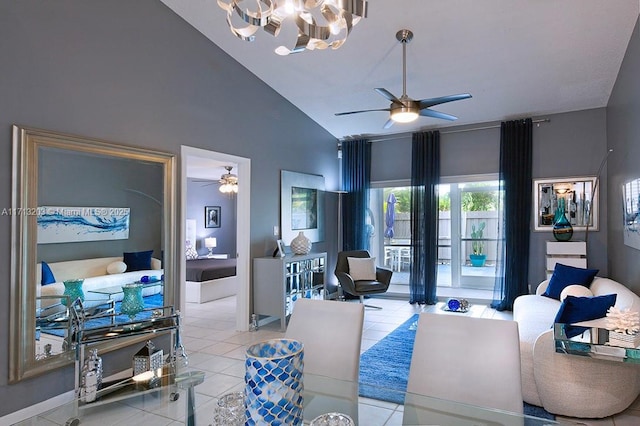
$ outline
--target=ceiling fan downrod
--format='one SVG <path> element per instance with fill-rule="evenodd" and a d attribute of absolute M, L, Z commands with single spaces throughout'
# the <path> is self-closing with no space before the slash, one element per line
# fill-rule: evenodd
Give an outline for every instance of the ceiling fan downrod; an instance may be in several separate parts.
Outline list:
<path fill-rule="evenodd" d="M 401 99 L 407 99 L 406 78 L 407 73 L 406 70 L 406 46 L 413 38 L 413 32 L 407 29 L 402 29 L 396 33 L 396 39 L 402 44 L 403 48 L 403 93 Z"/>

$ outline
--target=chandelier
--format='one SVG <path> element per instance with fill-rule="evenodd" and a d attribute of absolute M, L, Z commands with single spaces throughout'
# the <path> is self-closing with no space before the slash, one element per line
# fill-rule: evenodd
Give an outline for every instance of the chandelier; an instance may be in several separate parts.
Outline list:
<path fill-rule="evenodd" d="M 352 29 L 359 21 L 367 15 L 367 0 L 256 0 L 257 10 L 243 9 L 240 5 L 243 0 L 218 0 L 218 5 L 227 12 L 227 22 L 233 34 L 244 41 L 254 41 L 256 32 L 262 28 L 274 37 L 278 35 L 283 24 L 288 20 L 297 27 L 297 39 L 292 50 L 282 45 L 275 49 L 276 54 L 283 55 L 301 52 L 306 49 L 310 50 L 331 48 L 336 49 L 343 45 Z M 235 25 L 234 20 L 240 25 Z"/>
<path fill-rule="evenodd" d="M 225 166 L 227 173 L 223 174 L 218 182 L 221 184 L 219 188 L 220 192 L 225 193 L 238 193 L 238 179 L 237 175 L 231 173 L 233 166 Z"/>

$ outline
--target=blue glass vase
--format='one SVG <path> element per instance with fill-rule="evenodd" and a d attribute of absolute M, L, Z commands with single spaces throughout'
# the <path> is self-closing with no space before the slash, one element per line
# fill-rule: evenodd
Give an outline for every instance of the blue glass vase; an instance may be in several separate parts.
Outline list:
<path fill-rule="evenodd" d="M 63 295 L 68 296 L 71 304 L 72 304 L 78 299 L 84 302 L 85 298 L 84 293 L 82 287 L 83 283 L 83 279 L 64 280 L 63 283 L 65 288 L 63 294 Z M 62 298 L 62 304 L 66 306 L 67 304 L 67 298 Z"/>
<path fill-rule="evenodd" d="M 558 205 L 554 219 L 553 229 L 553 233 L 554 237 L 557 241 L 564 242 L 568 241 L 572 238 L 573 232 L 573 228 L 566 216 L 565 211 L 565 200 L 562 198 L 558 200 Z"/>
<path fill-rule="evenodd" d="M 144 309 L 144 302 L 142 294 L 142 284 L 136 283 L 131 284 L 126 284 L 122 286 L 123 292 L 124 293 L 120 308 L 121 314 L 127 315 L 133 320 L 137 314 Z"/>

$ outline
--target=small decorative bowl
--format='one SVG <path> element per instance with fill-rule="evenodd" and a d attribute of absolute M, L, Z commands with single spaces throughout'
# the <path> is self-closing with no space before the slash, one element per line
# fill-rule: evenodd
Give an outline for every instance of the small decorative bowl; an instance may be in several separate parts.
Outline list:
<path fill-rule="evenodd" d="M 355 423 L 351 417 L 345 414 L 333 412 L 320 415 L 311 421 L 310 426 L 355 426 Z"/>

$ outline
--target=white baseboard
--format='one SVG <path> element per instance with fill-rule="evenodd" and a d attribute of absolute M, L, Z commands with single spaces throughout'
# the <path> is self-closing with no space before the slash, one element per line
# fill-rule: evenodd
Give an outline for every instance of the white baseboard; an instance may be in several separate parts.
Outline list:
<path fill-rule="evenodd" d="M 4 416 L 0 418 L 0 425 L 11 425 L 28 419 L 37 415 L 73 401 L 75 397 L 75 391 L 72 390 L 49 399 L 30 406 Z"/>

